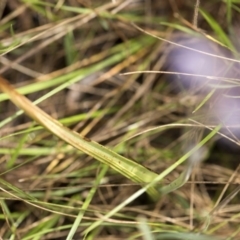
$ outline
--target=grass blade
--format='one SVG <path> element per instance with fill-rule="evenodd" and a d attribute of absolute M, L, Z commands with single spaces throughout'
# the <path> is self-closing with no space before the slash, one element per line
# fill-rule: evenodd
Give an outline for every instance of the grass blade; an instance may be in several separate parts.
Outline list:
<path fill-rule="evenodd" d="M 93 230 L 97 227 L 101 225 L 104 221 L 112 216 L 116 213 L 121 209 L 130 203 L 145 192 L 155 184 L 160 181 L 166 176 L 170 173 L 178 166 L 188 159 L 193 153 L 199 149 L 205 144 L 220 130 L 221 126 L 222 125 L 218 125 L 197 145 L 194 147 L 182 157 L 168 168 L 156 177 L 153 181 L 149 183 L 141 189 L 136 192 L 131 196 L 116 207 L 109 212 L 101 219 L 95 222 L 91 225 L 84 231 L 85 237 L 89 232 Z M 180 177 L 168 185 L 163 187 L 159 189 L 162 194 L 165 194 L 170 192 L 176 189 L 176 183 L 180 188 L 184 183 L 184 179 L 181 174 Z M 184 171 L 183 174 L 184 176 Z"/>
<path fill-rule="evenodd" d="M 219 38 L 222 43 L 224 44 L 233 51 L 236 51 L 235 48 L 231 42 L 229 38 L 225 33 L 221 27 L 211 15 L 204 11 L 200 9 L 199 10 L 202 15 L 211 27 L 215 32 Z"/>
<path fill-rule="evenodd" d="M 108 169 L 108 167 L 107 165 L 103 165 L 101 170 L 97 177 L 94 185 L 90 191 L 76 219 L 75 220 L 74 224 L 73 224 L 71 229 L 67 237 L 67 240 L 72 240 L 74 236 L 74 235 L 78 228 L 80 223 L 81 223 L 82 217 L 83 217 L 85 212 L 88 208 L 91 201 L 97 189 L 97 187 L 100 183 L 101 181 Z"/>
<path fill-rule="evenodd" d="M 26 98 L 20 94 L 4 79 L 0 77 L 0 89 L 4 92 L 8 94 L 12 102 L 14 102 L 18 107 L 22 109 L 32 118 L 61 139 L 76 148 L 80 150 L 112 168 L 118 172 L 134 182 L 142 184 L 152 182 L 158 175 L 140 164 L 124 157 L 109 149 L 95 142 L 80 135 L 76 132 L 72 131 L 64 126 L 59 122 L 51 117 L 36 106 Z M 150 187 L 147 191 L 152 199 L 157 200 L 160 196 L 158 190 L 154 187 Z"/>

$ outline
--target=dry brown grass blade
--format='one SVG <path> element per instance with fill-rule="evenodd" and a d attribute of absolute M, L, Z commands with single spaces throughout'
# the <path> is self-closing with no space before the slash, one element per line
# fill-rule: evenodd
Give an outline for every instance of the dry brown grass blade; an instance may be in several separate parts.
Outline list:
<path fill-rule="evenodd" d="M 35 105 L 25 97 L 17 92 L 4 78 L 0 77 L 0 89 L 7 94 L 8 94 L 12 102 L 13 102 L 33 119 L 39 123 L 55 135 L 64 141 L 76 148 L 89 155 L 112 168 L 129 179 L 135 182 L 145 184 L 153 181 L 158 175 L 155 173 L 134 161 L 130 160 L 103 146 L 65 127 L 59 122 L 47 114 Z M 152 199 L 156 200 L 160 197 L 160 193 L 158 191 L 155 187 L 150 187 L 147 191 Z"/>

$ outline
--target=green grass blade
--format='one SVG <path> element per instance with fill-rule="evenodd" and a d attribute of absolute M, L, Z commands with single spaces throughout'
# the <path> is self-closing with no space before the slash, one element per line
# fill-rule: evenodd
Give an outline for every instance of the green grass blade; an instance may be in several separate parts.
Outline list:
<path fill-rule="evenodd" d="M 211 27 L 215 33 L 218 37 L 221 42 L 233 51 L 237 51 L 236 50 L 229 38 L 218 23 L 217 22 L 212 16 L 203 10 L 201 9 L 199 9 L 200 12 L 205 19 Z"/>
<path fill-rule="evenodd" d="M 166 240 L 194 240 L 219 240 L 223 239 L 219 237 L 209 236 L 203 234 L 195 233 L 188 233 L 174 232 L 170 233 L 171 232 L 167 233 L 163 233 L 155 234 L 158 236 L 154 239 L 159 240 L 163 239 Z"/>
<path fill-rule="evenodd" d="M 94 185 L 90 191 L 79 213 L 73 224 L 71 229 L 67 237 L 67 240 L 73 240 L 74 235 L 77 230 L 86 210 L 87 210 L 92 199 L 97 189 L 97 187 L 100 183 L 102 179 L 105 175 L 108 169 L 108 167 L 107 165 L 103 165 L 101 170 L 99 174 L 98 174 Z"/>
<path fill-rule="evenodd" d="M 215 92 L 217 90 L 214 89 L 212 90 L 211 90 L 201 102 L 193 111 L 192 113 L 194 113 L 200 109 L 212 96 Z"/>
<path fill-rule="evenodd" d="M 221 126 L 222 125 L 219 125 L 213 129 L 200 143 L 193 148 L 176 162 L 173 164 L 167 169 L 160 174 L 154 179 L 149 183 L 141 189 L 134 193 L 134 194 L 119 205 L 106 214 L 103 218 L 95 222 L 87 228 L 84 232 L 85 236 L 91 231 L 102 224 L 104 221 L 112 216 L 124 207 L 141 195 L 155 184 L 160 181 L 166 176 L 170 173 L 178 166 L 188 159 L 193 153 L 199 149 L 205 144 L 220 130 Z M 164 193 L 162 194 L 168 193 L 176 189 L 175 183 L 182 187 L 183 180 L 181 176 L 178 178 L 172 183 L 162 188 L 160 188 L 160 192 Z"/>
<path fill-rule="evenodd" d="M 37 240 L 42 239 L 42 231 L 46 231 L 56 225 L 59 220 L 60 216 L 56 215 L 51 215 L 53 216 L 47 217 L 39 222 L 39 224 L 35 226 L 30 230 L 27 233 L 23 238 L 23 240 L 26 239 Z"/>
<path fill-rule="evenodd" d="M 108 51 L 108 57 L 98 63 L 91 65 L 93 66 L 83 68 L 79 70 L 63 75 L 56 78 L 50 79 L 47 81 L 42 81 L 26 85 L 17 89 L 19 93 L 23 94 L 23 95 L 32 93 L 47 89 L 51 87 L 55 87 L 60 84 L 65 87 L 69 86 L 74 83 L 79 81 L 88 76 L 105 68 L 117 63 L 121 61 L 132 54 L 140 50 L 147 45 L 149 46 L 155 42 L 155 40 L 148 37 L 141 38 L 137 41 L 131 40 L 122 44 L 120 44 Z M 9 99 L 8 95 L 3 92 L 0 96 L 0 102 L 4 101 Z M 56 89 L 53 90 L 56 91 Z"/>
<path fill-rule="evenodd" d="M 7 164 L 7 169 L 9 169 L 14 166 L 15 163 L 17 158 L 18 158 L 19 154 L 21 150 L 24 146 L 25 142 L 27 141 L 28 135 L 29 134 L 26 134 L 22 136 L 19 141 L 18 146 L 14 149 L 13 150 L 13 154 L 12 154 L 10 159 L 8 160 L 6 166 Z"/>
<path fill-rule="evenodd" d="M 161 25 L 170 27 L 174 29 L 178 30 L 191 35 L 197 36 L 200 34 L 196 32 L 189 28 L 176 23 L 162 22 L 161 21 Z"/>
<path fill-rule="evenodd" d="M 232 0 L 227 0 L 227 4 L 226 2 L 227 8 L 227 21 L 229 28 L 231 26 L 232 20 Z"/>
<path fill-rule="evenodd" d="M 7 182 L 0 178 L 0 184 L 4 186 L 5 188 L 6 190 L 6 188 L 10 189 L 14 192 L 18 193 L 18 196 L 17 197 L 30 200 L 34 201 L 37 199 L 31 196 L 31 195 L 26 193 L 20 189 Z M 0 189 L 4 190 L 4 189 L 0 187 Z M 6 192 L 8 191 L 3 191 Z"/>
<path fill-rule="evenodd" d="M 80 58 L 79 57 L 77 53 L 78 53 L 76 49 L 74 47 L 74 35 L 73 31 L 69 31 L 65 37 L 64 38 L 64 47 L 66 55 L 66 62 L 68 66 L 73 64 L 73 63 L 77 61 L 75 60 Z"/>

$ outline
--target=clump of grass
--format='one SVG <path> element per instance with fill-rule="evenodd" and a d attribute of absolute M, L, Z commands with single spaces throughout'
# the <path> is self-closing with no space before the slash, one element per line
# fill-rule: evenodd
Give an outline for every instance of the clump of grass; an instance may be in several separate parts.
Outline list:
<path fill-rule="evenodd" d="M 1 74 L 13 87 L 0 77 L 0 87 L 5 93 L 0 93 L 0 132 L 1 176 L 0 181 L 1 195 L 0 204 L 2 209 L 0 235 L 5 239 L 194 239 L 239 239 L 238 191 L 238 161 L 234 162 L 233 150 L 238 154 L 237 121 L 231 116 L 238 113 L 237 104 L 239 81 L 237 48 L 230 37 L 238 7 L 237 2 L 229 1 L 201 3 L 199 12 L 199 0 L 196 5 L 185 3 L 180 7 L 172 1 L 166 2 L 101 1 L 91 3 L 68 1 L 12 1 L 6 4 L 1 22 Z M 222 17 L 225 13 L 215 11 L 219 5 L 226 10 L 226 20 Z M 224 139 L 232 145 L 222 151 Z M 16 93 L 15 89 L 32 101 L 34 106 L 22 96 Z M 205 159 L 200 168 L 193 165 Z M 10 100 L 22 109 L 18 111 Z M 194 22 L 187 21 L 194 15 Z M 231 105 L 231 111 L 224 105 Z"/>

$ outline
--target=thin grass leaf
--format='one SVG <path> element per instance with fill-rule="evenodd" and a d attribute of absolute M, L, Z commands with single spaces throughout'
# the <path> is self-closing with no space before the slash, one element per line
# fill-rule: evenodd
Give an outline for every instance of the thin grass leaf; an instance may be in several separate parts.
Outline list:
<path fill-rule="evenodd" d="M 232 20 L 232 0 L 227 0 L 227 4 L 226 2 L 227 8 L 227 21 L 229 28 L 231 26 Z"/>
<path fill-rule="evenodd" d="M 80 223 L 81 223 L 83 217 L 85 212 L 88 208 L 90 203 L 91 202 L 93 197 L 97 190 L 97 188 L 100 183 L 102 179 L 105 175 L 108 169 L 108 166 L 106 165 L 102 165 L 102 169 L 101 170 L 97 176 L 97 177 L 93 186 L 89 192 L 89 193 L 77 217 L 74 222 L 70 231 L 67 237 L 67 240 L 73 240 L 74 235 L 78 228 Z"/>
<path fill-rule="evenodd" d="M 26 239 L 30 238 L 32 240 L 37 240 L 42 239 L 42 231 L 44 231 L 44 232 L 56 225 L 59 220 L 60 216 L 56 215 L 51 215 L 53 216 L 46 217 L 45 219 L 41 219 L 39 223 L 31 229 L 28 230 L 27 235 L 26 233 L 24 237 L 23 235 L 23 240 Z"/>
<path fill-rule="evenodd" d="M 176 29 L 188 34 L 196 36 L 199 36 L 199 33 L 195 32 L 197 31 L 194 31 L 191 29 L 176 23 L 163 22 L 159 23 L 164 26 L 166 26 L 170 27 L 174 29 Z"/>
<path fill-rule="evenodd" d="M 50 148 L 38 147 L 40 148 L 35 147 L 35 148 L 20 148 L 16 151 L 15 149 L 4 148 L 0 148 L 0 154 L 8 154 L 12 155 L 11 160 L 10 158 L 9 163 L 7 163 L 9 166 L 9 168 L 12 167 L 15 162 L 17 156 L 23 155 L 32 156 L 49 155 L 53 155 L 58 153 L 62 153 L 71 152 L 68 148 L 56 149 L 58 148 Z"/>
<path fill-rule="evenodd" d="M 30 200 L 34 201 L 38 200 L 36 198 L 31 195 L 26 193 L 20 189 L 7 182 L 0 178 L 0 184 L 4 186 L 6 190 L 7 187 L 7 189 L 11 189 L 13 192 L 18 193 L 18 197 L 21 198 Z"/>
<path fill-rule="evenodd" d="M 212 16 L 203 10 L 201 9 L 199 9 L 200 12 L 205 19 L 211 27 L 218 37 L 220 41 L 233 51 L 237 51 L 236 50 L 229 38 L 225 33 L 221 27 Z"/>
<path fill-rule="evenodd" d="M 149 46 L 156 41 L 151 38 L 145 37 L 134 41 L 136 40 L 131 40 L 122 44 L 120 44 L 108 51 L 108 57 L 98 63 L 90 65 L 90 67 L 86 67 L 79 70 L 73 71 L 67 74 L 51 79 L 47 81 L 40 81 L 18 88 L 17 91 L 23 95 L 32 93 L 47 89 L 55 86 L 54 92 L 59 91 L 56 86 L 62 84 L 61 89 L 65 88 L 76 82 L 80 81 L 84 78 L 92 74 L 121 61 L 127 57 L 130 56 L 140 50 L 144 47 Z M 9 99 L 8 95 L 3 92 L 0 96 L 0 102 L 4 101 Z M 46 97 L 49 93 L 45 95 Z"/>
<path fill-rule="evenodd" d="M 193 111 L 192 113 L 194 113 L 198 111 L 211 97 L 214 93 L 215 93 L 216 89 L 212 89 L 214 90 L 211 90 L 201 102 Z"/>
<path fill-rule="evenodd" d="M 10 225 L 13 225 L 14 221 L 13 217 L 9 209 L 9 208 L 4 200 L 0 200 L 0 206 L 2 210 L 3 214 L 4 215 L 7 222 L 12 224 Z M 17 229 L 13 229 L 12 227 L 11 231 L 13 231 Z"/>
<path fill-rule="evenodd" d="M 6 165 L 7 165 L 7 169 L 9 169 L 14 166 L 15 163 L 18 157 L 20 152 L 23 148 L 24 145 L 27 140 L 28 136 L 28 134 L 26 134 L 22 136 L 19 140 L 18 146 L 14 149 L 13 150 L 13 154 L 11 154 L 11 158 L 9 160 Z M 1 148 L 0 150 L 1 152 Z"/>
<path fill-rule="evenodd" d="M 86 119 L 86 118 L 91 119 L 96 118 L 94 117 L 102 116 L 102 115 L 104 111 L 105 115 L 114 113 L 119 109 L 117 108 L 111 108 L 107 109 L 95 111 L 89 116 L 89 114 L 85 113 L 76 115 L 61 119 L 59 121 L 66 126 L 73 124 Z M 44 128 L 41 126 L 35 126 L 37 127 L 32 127 L 25 130 L 20 131 L 10 134 L 9 134 L 6 136 L 0 136 L 0 140 L 2 140 L 19 135 L 27 133 L 31 133 L 35 131 L 41 130 Z M 18 116 L 24 112 L 21 109 L 14 114 L 3 121 L 0 122 L 0 128 L 14 119 Z M 9 152 L 11 153 L 12 152 L 11 149 L 8 149 L 0 148 L 0 153 L 3 152 L 6 154 Z M 41 102 L 41 101 L 45 99 L 44 97 L 45 95 L 44 96 L 33 102 L 33 104 L 37 104 Z M 30 154 L 34 152 L 30 150 L 33 148 L 29 149 L 30 153 Z M 22 150 L 24 151 L 27 149 L 21 149 L 20 151 L 20 155 Z"/>
<path fill-rule="evenodd" d="M 224 239 L 220 237 L 208 236 L 203 234 L 195 233 L 185 233 L 177 232 L 173 232 L 171 233 L 160 233 L 155 235 L 156 238 L 154 239 L 159 240 L 157 239 L 162 240 L 162 239 L 166 240 L 200 240 L 222 240 Z"/>
<path fill-rule="evenodd" d="M 76 49 L 74 47 L 74 35 L 72 31 L 69 31 L 65 37 L 64 38 L 64 46 L 66 57 L 66 62 L 68 66 L 74 64 L 72 63 L 76 62 L 76 59 L 79 59 Z"/>
<path fill-rule="evenodd" d="M 19 225 L 23 223 L 27 216 L 29 216 L 30 211 L 25 210 L 25 211 L 21 213 L 19 217 L 18 217 L 16 221 L 14 221 L 14 226 L 17 230 L 19 228 L 17 227 L 21 226 Z M 17 234 L 13 233 L 12 234 L 9 238 L 9 240 L 13 240 L 17 239 Z M 14 216 L 14 213 L 11 213 L 12 216 Z"/>

